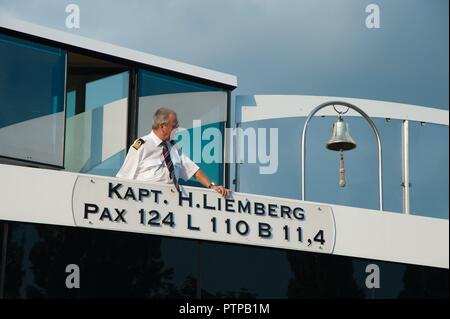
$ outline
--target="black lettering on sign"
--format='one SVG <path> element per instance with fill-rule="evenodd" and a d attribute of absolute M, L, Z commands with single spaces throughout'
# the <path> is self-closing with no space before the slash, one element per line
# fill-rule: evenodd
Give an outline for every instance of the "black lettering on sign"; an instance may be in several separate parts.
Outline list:
<path fill-rule="evenodd" d="M 88 219 L 88 214 L 94 214 L 98 213 L 99 209 L 99 207 L 97 205 L 93 204 L 85 203 L 84 215 L 84 219 Z"/>
<path fill-rule="evenodd" d="M 155 203 L 159 203 L 159 196 L 163 192 L 159 190 L 150 190 L 143 188 L 139 188 L 135 191 L 132 187 L 127 187 L 125 194 L 123 196 L 120 192 L 121 187 L 122 189 L 123 184 L 119 183 L 115 184 L 110 182 L 108 185 L 108 198 L 117 198 L 122 200 L 126 200 L 131 199 L 135 201 L 142 201 L 146 198 L 150 198 L 151 193 L 153 193 L 155 198 Z"/>
<path fill-rule="evenodd" d="M 302 228 L 300 227 L 297 228 L 298 236 L 298 240 L 299 242 L 303 242 L 303 235 Z"/>
<path fill-rule="evenodd" d="M 123 185 L 119 183 L 114 186 L 113 187 L 113 183 L 109 182 L 108 195 L 109 198 L 113 198 L 114 193 L 117 197 L 117 198 L 122 199 L 122 198 L 119 192 L 118 191 Z"/>
<path fill-rule="evenodd" d="M 281 218 L 284 218 L 284 215 L 287 215 L 289 219 L 292 219 L 291 212 L 291 208 L 289 206 L 281 205 Z"/>
<path fill-rule="evenodd" d="M 236 223 L 236 230 L 240 235 L 244 236 L 248 234 L 249 232 L 249 226 L 245 221 L 241 220 Z"/>
<path fill-rule="evenodd" d="M 265 215 L 265 205 L 263 203 L 255 202 L 254 205 L 254 211 L 255 215 Z"/>
<path fill-rule="evenodd" d="M 108 208 L 104 208 L 100 218 L 100 220 L 103 220 L 105 218 L 109 219 L 111 221 L 113 220 L 110 213 Z"/>
<path fill-rule="evenodd" d="M 126 211 L 125 209 L 119 210 L 120 209 L 115 209 L 115 210 L 117 214 L 116 218 L 113 220 L 116 222 L 122 222 L 127 223 L 125 217 Z"/>
<path fill-rule="evenodd" d="M 189 213 L 188 216 L 188 229 L 191 230 L 200 231 L 200 227 L 193 226 L 192 223 L 192 217 Z"/>
<path fill-rule="evenodd" d="M 319 230 L 319 232 L 315 235 L 314 240 L 315 242 L 319 242 L 322 246 L 325 242 L 324 236 L 324 232 L 323 230 Z"/>
<path fill-rule="evenodd" d="M 294 217 L 298 220 L 303 220 L 305 219 L 304 210 L 300 207 L 296 207 L 293 211 L 293 213 Z"/>
<path fill-rule="evenodd" d="M 286 225 L 283 227 L 285 240 L 289 241 L 289 229 L 288 225 Z"/>
<path fill-rule="evenodd" d="M 136 201 L 136 197 L 132 188 L 130 187 L 129 186 L 126 192 L 124 197 L 122 198 L 126 200 L 127 199 L 130 197 L 134 200 Z"/>
<path fill-rule="evenodd" d="M 151 210 L 147 213 L 144 209 L 140 209 L 139 211 L 140 219 L 140 224 L 145 225 L 156 226 L 160 227 L 166 225 L 167 225 L 173 228 L 175 227 L 175 218 L 173 212 L 170 212 L 163 218 L 161 223 L 160 224 L 161 214 L 156 210 Z M 148 214 L 150 218 L 147 223 L 147 214 Z"/>
<path fill-rule="evenodd" d="M 264 238 L 270 238 L 272 236 L 271 231 L 271 226 L 269 224 L 265 223 L 258 223 L 259 227 L 258 226 L 259 232 L 259 237 Z"/>
<path fill-rule="evenodd" d="M 140 224 L 145 225 L 146 223 L 146 211 L 144 209 L 140 209 L 139 211 L 140 217 Z"/>
<path fill-rule="evenodd" d="M 138 193 L 139 194 L 138 197 L 139 201 L 142 201 L 144 197 L 149 197 L 150 195 L 150 193 L 148 189 L 145 189 L 139 188 Z"/>
<path fill-rule="evenodd" d="M 150 216 L 154 215 L 155 216 L 151 217 L 148 223 L 149 225 L 154 226 L 161 226 L 159 222 L 160 217 L 160 213 L 156 210 L 151 210 L 149 213 Z"/>
<path fill-rule="evenodd" d="M 250 202 L 248 201 L 246 201 L 245 206 L 242 204 L 242 201 L 238 200 L 238 211 L 239 213 L 243 212 L 247 212 L 248 214 L 252 213 L 250 211 Z"/>
<path fill-rule="evenodd" d="M 183 196 L 181 191 L 180 193 L 179 191 L 179 206 L 183 206 L 183 203 L 184 201 L 188 201 L 189 205 L 189 207 L 192 207 L 193 203 L 192 205 L 192 192 L 189 192 L 189 195 L 186 197 Z"/>
<path fill-rule="evenodd" d="M 166 216 L 162 221 L 163 224 L 168 225 L 173 228 L 175 227 L 175 224 L 173 212 L 169 212 Z"/>
<path fill-rule="evenodd" d="M 162 193 L 162 191 L 158 190 L 151 190 L 151 191 L 154 195 L 155 199 L 155 203 L 159 203 L 159 195 L 163 194 Z"/>
<path fill-rule="evenodd" d="M 214 210 L 217 209 L 213 206 L 210 206 L 208 205 L 207 194 L 203 194 L 203 208 L 205 209 Z"/>
<path fill-rule="evenodd" d="M 233 206 L 234 200 L 232 199 L 227 199 L 229 198 L 225 199 L 225 210 L 228 212 L 235 212 L 235 210 Z"/>
<path fill-rule="evenodd" d="M 268 215 L 272 217 L 278 217 L 277 212 L 276 214 L 276 210 L 278 206 L 277 204 L 269 204 L 268 206 L 269 210 L 268 211 Z"/>
<path fill-rule="evenodd" d="M 230 219 L 226 219 L 226 220 L 225 222 L 227 227 L 226 227 L 228 235 L 229 234 L 231 234 L 231 223 Z"/>

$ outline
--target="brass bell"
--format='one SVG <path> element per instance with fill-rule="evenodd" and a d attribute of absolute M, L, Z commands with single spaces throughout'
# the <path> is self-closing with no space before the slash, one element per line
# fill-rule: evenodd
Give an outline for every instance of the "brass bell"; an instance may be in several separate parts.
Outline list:
<path fill-rule="evenodd" d="M 343 155 L 343 151 L 347 151 L 356 148 L 356 144 L 350 135 L 348 125 L 340 115 L 337 121 L 333 125 L 333 130 L 332 135 L 326 146 L 327 149 L 340 152 L 340 164 L 339 187 L 346 187 L 345 175 L 344 160 Z"/>

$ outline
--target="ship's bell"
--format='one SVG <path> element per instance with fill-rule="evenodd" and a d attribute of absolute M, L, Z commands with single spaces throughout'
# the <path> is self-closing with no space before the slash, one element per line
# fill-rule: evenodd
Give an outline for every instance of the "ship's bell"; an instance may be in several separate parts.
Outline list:
<path fill-rule="evenodd" d="M 329 141 L 326 145 L 327 149 L 340 152 L 339 187 L 346 187 L 345 173 L 343 152 L 356 148 L 356 144 L 350 135 L 348 125 L 342 118 L 343 117 L 339 116 L 337 121 L 333 125 L 333 130 L 332 135 Z"/>
<path fill-rule="evenodd" d="M 335 151 L 345 151 L 354 149 L 357 145 L 350 135 L 348 125 L 342 118 L 343 117 L 338 117 L 338 119 L 333 125 L 333 130 L 332 135 L 326 146 L 327 149 Z"/>

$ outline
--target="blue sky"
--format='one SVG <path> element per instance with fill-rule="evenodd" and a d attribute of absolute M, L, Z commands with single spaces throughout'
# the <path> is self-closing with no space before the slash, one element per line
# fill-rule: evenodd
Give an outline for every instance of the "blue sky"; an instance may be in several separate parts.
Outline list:
<path fill-rule="evenodd" d="M 239 0 L 221 1 L 203 0 L 189 1 L 185 0 L 119 1 L 105 0 L 49 1 L 0 0 L 0 10 L 5 14 L 21 19 L 123 46 L 236 75 L 239 85 L 232 95 L 263 94 L 298 94 L 352 97 L 400 102 L 444 109 L 448 110 L 449 100 L 449 2 L 445 0 L 345 0 Z M 412 127 L 412 135 L 418 138 L 411 147 L 412 157 L 413 206 L 426 215 L 448 218 L 448 128 L 429 128 Z M 296 143 L 294 147 L 282 143 L 294 134 L 299 123 L 294 120 L 275 120 L 268 123 L 253 123 L 258 127 L 281 127 L 280 150 L 285 154 L 282 170 L 267 183 L 268 176 L 258 176 L 256 166 L 248 165 L 244 167 L 242 191 L 297 198 L 299 161 Z M 376 177 L 371 167 L 373 155 L 370 146 L 348 154 L 349 187 L 342 193 L 330 194 L 329 201 L 375 208 Z M 338 162 L 335 154 L 319 153 L 312 171 L 321 171 L 319 167 L 328 167 L 320 177 L 320 182 L 311 185 L 311 191 L 316 190 L 317 198 L 322 199 L 319 192 L 325 193 L 323 186 L 334 182 Z M 386 161 L 399 157 L 399 123 L 394 123 L 385 130 Z M 394 165 L 386 174 L 388 199 L 393 196 L 391 210 L 400 210 L 399 205 L 398 166 Z M 81 9 L 81 28 L 69 30 L 65 26 L 65 7 L 70 3 L 76 3 Z M 365 7 L 372 2 L 380 7 L 381 29 L 367 29 Z M 372 137 L 352 122 L 354 139 L 362 145 Z M 356 185 L 371 184 L 363 192 L 350 195 L 352 178 Z M 315 140 L 321 142 L 330 136 L 329 122 L 320 126 L 324 133 Z M 367 153 L 357 153 L 367 149 Z"/>

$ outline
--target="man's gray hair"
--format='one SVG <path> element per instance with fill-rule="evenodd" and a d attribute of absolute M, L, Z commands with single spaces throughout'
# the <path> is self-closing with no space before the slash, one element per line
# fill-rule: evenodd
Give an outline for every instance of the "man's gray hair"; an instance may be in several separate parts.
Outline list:
<path fill-rule="evenodd" d="M 158 109 L 157 109 L 153 116 L 153 122 L 152 129 L 157 129 L 161 126 L 159 125 L 167 124 L 169 115 L 172 113 L 176 114 L 176 112 L 170 109 L 166 108 L 160 108 Z"/>

